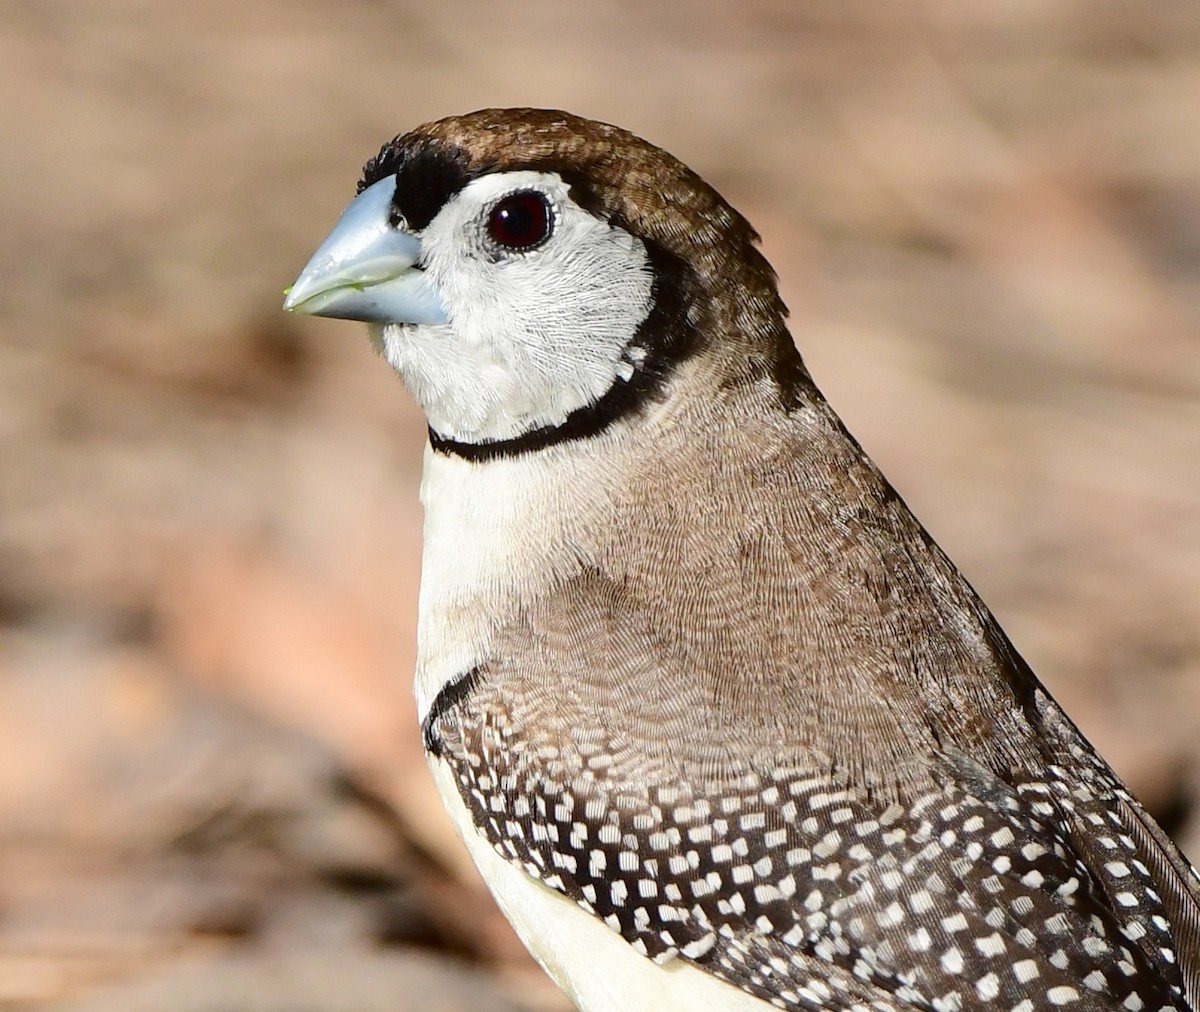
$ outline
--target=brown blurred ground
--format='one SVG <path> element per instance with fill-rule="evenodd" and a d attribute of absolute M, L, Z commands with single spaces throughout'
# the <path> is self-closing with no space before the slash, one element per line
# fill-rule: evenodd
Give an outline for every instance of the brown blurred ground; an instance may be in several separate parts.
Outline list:
<path fill-rule="evenodd" d="M 446 4 L 0 1 L 0 1000 L 0 1010 L 563 1008 L 530 969 L 465 867 L 424 776 L 409 689 L 419 552 L 418 477 L 422 428 L 416 411 L 354 325 L 284 318 L 279 296 L 351 194 L 360 163 L 391 135 L 427 118 L 487 105 L 553 105 L 623 124 L 676 152 L 724 191 L 761 228 L 810 366 L 849 424 L 988 600 L 1043 679 L 1179 838 L 1200 854 L 1200 182 L 1200 23 L 1193 0 L 1149 4 L 1040 0 L 1004 4 L 823 2 Z"/>

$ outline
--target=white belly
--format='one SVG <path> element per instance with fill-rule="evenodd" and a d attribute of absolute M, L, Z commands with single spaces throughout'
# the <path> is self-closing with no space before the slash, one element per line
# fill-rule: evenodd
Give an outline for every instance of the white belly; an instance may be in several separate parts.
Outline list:
<path fill-rule="evenodd" d="M 469 814 L 456 789 L 454 775 L 445 760 L 430 759 L 434 779 L 453 820 L 493 896 L 529 951 L 581 1012 L 763 1012 L 772 1006 L 679 959 L 662 967 L 637 953 L 615 932 L 567 898 L 543 885 L 502 857 L 475 830 Z"/>

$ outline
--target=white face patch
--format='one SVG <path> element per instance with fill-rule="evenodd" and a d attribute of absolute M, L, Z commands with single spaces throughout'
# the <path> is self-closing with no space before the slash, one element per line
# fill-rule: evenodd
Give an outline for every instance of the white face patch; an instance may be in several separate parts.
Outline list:
<path fill-rule="evenodd" d="M 642 241 L 585 211 L 569 197 L 569 188 L 557 174 L 523 171 L 493 174 L 476 179 L 451 198 L 421 234 L 422 264 L 451 321 L 443 325 L 375 324 L 371 335 L 423 408 L 435 433 L 460 442 L 479 442 L 508 439 L 539 428 L 560 425 L 571 412 L 599 400 L 618 379 L 629 379 L 643 352 L 629 346 L 651 309 L 652 271 Z M 507 196 L 529 190 L 544 196 L 553 211 L 550 238 L 525 252 L 501 247 L 490 237 L 487 225 L 490 212 Z"/>

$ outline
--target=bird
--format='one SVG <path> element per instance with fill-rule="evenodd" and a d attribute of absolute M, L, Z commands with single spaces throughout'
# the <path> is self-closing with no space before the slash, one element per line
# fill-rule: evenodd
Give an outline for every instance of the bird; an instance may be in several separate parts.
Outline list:
<path fill-rule="evenodd" d="M 793 342 L 775 274 L 749 221 L 682 161 L 624 129 L 555 110 L 510 108 L 450 116 L 397 135 L 366 163 L 355 197 L 285 296 L 285 310 L 367 322 L 370 339 L 423 409 L 428 428 L 420 496 L 425 510 L 415 686 L 423 745 L 441 796 L 485 882 L 528 949 L 581 1012 L 812 1010 L 1181 1010 L 1200 1008 L 1200 882 L 1194 869 L 1047 692 L 981 600 L 827 404 Z"/>

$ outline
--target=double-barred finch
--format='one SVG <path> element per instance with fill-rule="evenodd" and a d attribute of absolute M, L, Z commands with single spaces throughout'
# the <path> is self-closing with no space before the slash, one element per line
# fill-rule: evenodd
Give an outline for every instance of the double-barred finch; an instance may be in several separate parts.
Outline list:
<path fill-rule="evenodd" d="M 488 110 L 425 125 L 395 139 L 367 164 L 355 200 L 289 293 L 287 309 L 370 322 L 371 338 L 423 407 L 430 427 L 422 494 L 426 515 L 416 688 L 428 758 L 441 792 L 493 894 L 532 952 L 584 1012 L 651 1010 L 1182 1010 L 1200 1006 L 1200 887 L 1190 866 L 1040 685 L 980 600 L 847 432 L 814 385 L 785 328 L 785 309 L 752 227 L 704 181 L 669 154 L 622 130 L 555 111 Z"/>

